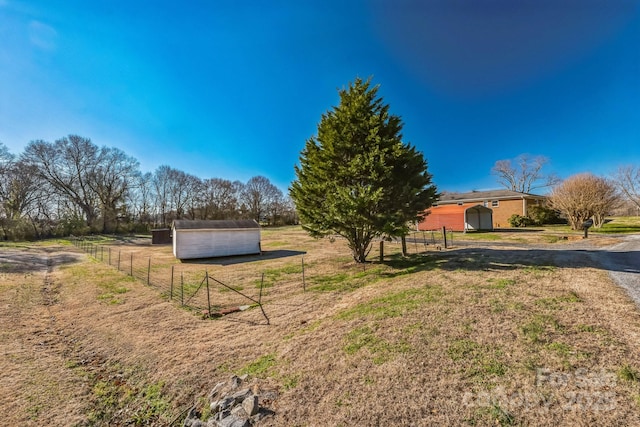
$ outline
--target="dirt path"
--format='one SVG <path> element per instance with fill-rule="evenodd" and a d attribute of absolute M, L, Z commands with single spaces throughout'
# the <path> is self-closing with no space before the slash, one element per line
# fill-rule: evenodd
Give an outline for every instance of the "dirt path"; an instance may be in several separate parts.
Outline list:
<path fill-rule="evenodd" d="M 4 373 L 0 378 L 0 405 L 3 409 L 3 422 L 14 420 L 29 426 L 36 419 L 46 419 L 54 425 L 75 424 L 81 420 L 78 411 L 71 410 L 73 406 L 55 404 L 55 400 L 66 402 L 78 402 L 77 409 L 81 408 L 86 387 L 81 378 L 69 376 L 66 367 L 66 356 L 69 352 L 69 346 L 64 333 L 57 321 L 55 306 L 59 303 L 59 286 L 52 281 L 50 275 L 56 266 L 81 259 L 80 255 L 58 250 L 29 248 L 25 250 L 3 249 L 0 255 L 0 323 L 2 327 L 0 334 L 0 371 Z"/>

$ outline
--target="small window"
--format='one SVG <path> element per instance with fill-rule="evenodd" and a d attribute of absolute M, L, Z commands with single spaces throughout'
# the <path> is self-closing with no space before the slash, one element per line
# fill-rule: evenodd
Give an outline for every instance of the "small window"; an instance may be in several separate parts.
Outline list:
<path fill-rule="evenodd" d="M 462 206 L 463 204 L 463 202 L 457 202 L 458 207 L 459 206 Z"/>
<path fill-rule="evenodd" d="M 495 200 L 491 201 L 491 206 L 493 207 L 497 207 L 499 206 L 499 202 L 498 200 Z"/>
<path fill-rule="evenodd" d="M 488 202 L 486 199 L 484 202 L 483 200 L 483 205 L 484 207 L 488 207 Z"/>

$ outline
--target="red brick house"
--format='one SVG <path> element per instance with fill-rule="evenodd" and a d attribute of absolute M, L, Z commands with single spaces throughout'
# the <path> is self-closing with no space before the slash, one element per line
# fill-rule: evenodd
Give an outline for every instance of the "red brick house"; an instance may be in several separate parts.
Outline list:
<path fill-rule="evenodd" d="M 475 223 L 469 224 L 465 218 L 471 213 L 468 209 L 479 205 L 492 210 L 492 228 L 504 228 L 509 227 L 508 218 L 515 214 L 523 216 L 527 216 L 529 209 L 534 206 L 546 204 L 546 197 L 527 193 L 523 193 L 507 190 L 492 190 L 490 191 L 475 191 L 463 193 L 444 192 L 434 206 L 428 210 L 429 214 L 418 226 L 418 230 L 431 230 L 438 229 L 444 226 L 455 231 L 463 231 L 477 228 L 468 226 Z M 480 229 L 487 229 L 483 220 Z"/>

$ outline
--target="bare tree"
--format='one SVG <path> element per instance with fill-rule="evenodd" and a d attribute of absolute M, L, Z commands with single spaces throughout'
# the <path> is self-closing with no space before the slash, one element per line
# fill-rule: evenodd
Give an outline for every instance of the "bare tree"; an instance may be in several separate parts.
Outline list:
<path fill-rule="evenodd" d="M 196 219 L 197 215 L 203 204 L 204 185 L 202 179 L 190 174 L 186 174 L 186 184 L 185 188 L 186 200 L 185 204 L 186 208 L 186 214 L 190 220 Z"/>
<path fill-rule="evenodd" d="M 515 159 L 497 160 L 492 169 L 492 174 L 497 177 L 499 184 L 503 186 L 509 190 L 524 193 L 529 193 L 535 189 L 550 187 L 556 184 L 561 180 L 554 174 L 544 174 L 542 170 L 544 166 L 548 163 L 548 158 L 541 156 L 532 157 L 526 154 L 522 154 Z"/>
<path fill-rule="evenodd" d="M 264 176 L 257 176 L 250 179 L 245 185 L 241 195 L 241 201 L 246 206 L 247 212 L 249 217 L 259 222 L 264 219 L 269 207 L 269 205 L 280 190 L 274 185 Z"/>
<path fill-rule="evenodd" d="M 628 165 L 627 166 L 623 166 L 618 169 L 614 176 L 614 181 L 622 194 L 626 199 L 632 203 L 640 210 L 640 167 L 636 166 Z"/>
<path fill-rule="evenodd" d="M 15 156 L 8 151 L 4 145 L 0 143 L 0 224 L 5 238 L 25 238 L 32 236 L 37 238 L 50 233 L 52 224 L 51 219 L 52 215 L 50 202 L 52 190 L 47 183 L 40 179 L 35 166 L 28 164 L 22 160 L 16 160 Z"/>
<path fill-rule="evenodd" d="M 128 204 L 133 214 L 134 219 L 144 226 L 149 227 L 153 221 L 154 206 L 153 201 L 153 173 L 147 172 L 136 175 L 132 189 L 133 190 L 127 193 Z"/>
<path fill-rule="evenodd" d="M 202 219 L 229 219 L 237 216 L 236 207 L 237 209 L 237 193 L 232 182 L 228 180 L 217 178 L 211 178 L 204 181 L 203 205 L 201 211 Z"/>
<path fill-rule="evenodd" d="M 188 174 L 180 170 L 174 169 L 170 169 L 169 178 L 169 194 L 172 205 L 175 211 L 175 219 L 183 219 L 185 216 L 185 212 L 189 201 L 190 193 L 189 191 L 190 179 Z"/>
<path fill-rule="evenodd" d="M 281 190 L 276 188 L 271 195 L 271 198 L 268 203 L 269 221 L 271 225 L 277 225 L 283 223 L 282 219 L 286 205 L 286 201 L 284 195 Z"/>
<path fill-rule="evenodd" d="M 22 156 L 23 163 L 34 167 L 40 177 L 51 185 L 52 189 L 58 193 L 60 197 L 64 197 L 80 208 L 88 225 L 95 226 L 99 213 L 99 199 L 91 184 L 90 180 L 94 177 L 93 173 L 96 168 L 99 156 L 99 148 L 88 139 L 75 135 L 70 135 L 56 141 L 52 144 L 42 140 L 33 141 L 28 144 Z"/>
<path fill-rule="evenodd" d="M 166 165 L 161 165 L 155 170 L 153 177 L 153 187 L 155 195 L 155 204 L 159 222 L 162 226 L 166 226 L 168 223 L 168 215 L 172 209 L 170 196 L 171 174 L 171 168 Z"/>
<path fill-rule="evenodd" d="M 549 200 L 552 207 L 558 210 L 566 216 L 572 229 L 581 229 L 586 220 L 593 218 L 594 226 L 599 227 L 603 224 L 605 215 L 617 206 L 619 199 L 615 186 L 609 181 L 604 178 L 598 177 L 587 172 L 570 177 L 552 190 Z"/>
<path fill-rule="evenodd" d="M 0 218 L 6 217 L 10 217 L 10 213 L 8 213 L 6 203 L 10 190 L 12 178 L 12 171 L 15 157 L 4 144 L 0 142 L 0 202 Z"/>
<path fill-rule="evenodd" d="M 43 184 L 38 178 L 33 166 L 27 165 L 20 161 L 12 163 L 4 172 L 2 181 L 0 184 L 0 196 L 4 211 L 9 219 L 17 220 L 29 214 L 34 205 L 35 201 L 42 196 Z"/>
<path fill-rule="evenodd" d="M 89 179 L 88 184 L 95 193 L 100 201 L 100 206 L 103 225 L 102 232 L 116 232 L 118 211 L 139 174 L 139 164 L 137 160 L 128 156 L 122 151 L 116 148 L 112 148 L 102 147 L 99 151 L 97 158 Z"/>

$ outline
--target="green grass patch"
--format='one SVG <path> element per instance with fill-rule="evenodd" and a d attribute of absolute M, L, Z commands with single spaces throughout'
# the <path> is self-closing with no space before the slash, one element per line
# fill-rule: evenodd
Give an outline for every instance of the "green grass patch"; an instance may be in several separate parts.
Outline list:
<path fill-rule="evenodd" d="M 130 289 L 125 285 L 136 282 L 135 278 L 107 268 L 101 269 L 91 265 L 74 264 L 76 265 L 64 265 L 59 267 L 72 275 L 75 286 L 84 286 L 88 283 L 95 283 L 99 291 L 98 300 L 111 304 L 119 304 L 124 302 L 124 296 Z"/>
<path fill-rule="evenodd" d="M 598 229 L 594 228 L 590 228 L 590 232 L 610 234 L 619 234 L 636 233 L 640 233 L 640 217 L 616 217 L 605 223 L 602 227 Z"/>
<path fill-rule="evenodd" d="M 598 334 L 607 334 L 606 330 L 600 327 L 595 325 L 580 324 L 576 326 L 577 331 L 582 332 Z"/>
<path fill-rule="evenodd" d="M 300 375 L 294 374 L 290 374 L 292 375 L 287 375 L 280 377 L 280 381 L 282 382 L 283 389 L 286 391 L 293 389 L 298 385 L 300 379 Z"/>
<path fill-rule="evenodd" d="M 119 287 L 114 290 L 114 293 L 108 292 L 98 295 L 97 299 L 110 305 L 117 305 L 123 303 L 124 299 L 120 295 L 128 292 L 128 289 L 124 287 Z"/>
<path fill-rule="evenodd" d="M 508 287 L 516 284 L 516 280 L 512 279 L 499 278 L 499 279 L 494 278 L 490 278 L 486 281 L 492 285 L 488 288 L 495 289 L 504 289 Z"/>
<path fill-rule="evenodd" d="M 313 284 L 307 289 L 318 292 L 329 292 L 339 290 L 349 290 L 356 289 L 361 286 L 350 280 L 350 275 L 343 272 L 333 274 L 313 277 L 309 281 Z"/>
<path fill-rule="evenodd" d="M 238 371 L 238 375 L 242 375 L 247 374 L 254 377 L 262 377 L 268 375 L 275 366 L 277 362 L 276 357 L 274 353 L 270 353 L 262 356 L 250 363 L 246 366 L 242 368 Z"/>
<path fill-rule="evenodd" d="M 556 267 L 551 265 L 526 265 L 520 270 L 526 274 L 531 275 L 535 278 L 540 278 L 544 276 L 549 273 L 553 273 L 556 269 Z"/>
<path fill-rule="evenodd" d="M 582 302 L 581 298 L 574 291 L 570 291 L 570 292 L 564 295 L 557 297 L 541 298 L 536 300 L 535 304 L 543 308 L 551 310 L 557 310 L 562 308 L 568 303 L 575 303 Z"/>
<path fill-rule="evenodd" d="M 640 372 L 635 368 L 627 364 L 618 369 L 616 373 L 618 378 L 623 381 L 635 383 L 640 381 Z"/>
<path fill-rule="evenodd" d="M 162 393 L 164 386 L 163 382 L 146 385 L 138 394 L 138 398 L 142 401 L 137 405 L 138 407 L 132 416 L 132 421 L 137 425 L 142 426 L 151 425 L 171 408 L 170 402 L 167 399 Z"/>
<path fill-rule="evenodd" d="M 88 419 L 91 425 L 112 421 L 114 415 L 119 408 L 129 408 L 128 424 L 137 426 L 154 425 L 170 413 L 171 403 L 163 393 L 164 382 L 148 384 L 140 389 L 136 389 L 123 379 L 114 378 L 112 379 L 100 379 L 95 382 L 91 390 L 91 396 L 93 403 Z"/>
<path fill-rule="evenodd" d="M 486 345 L 482 345 L 470 339 L 460 339 L 452 341 L 447 350 L 447 353 L 452 360 L 458 363 L 466 374 L 477 379 L 484 380 L 491 376 L 504 376 L 509 368 L 500 360 L 503 354 L 501 350 L 496 347 Z"/>
<path fill-rule="evenodd" d="M 412 348 L 404 342 L 393 344 L 377 336 L 372 328 L 368 326 L 364 326 L 353 330 L 345 336 L 343 349 L 346 354 L 352 355 L 361 351 L 359 350 L 366 349 L 372 356 L 372 360 L 374 364 L 379 365 L 391 360 L 395 354 L 402 353 L 408 353 Z"/>
<path fill-rule="evenodd" d="M 338 273 L 314 276 L 307 280 L 311 283 L 306 289 L 317 292 L 350 291 L 375 282 L 388 277 L 384 274 L 385 266 L 373 266 L 361 265 L 357 270 L 353 269 L 350 271 L 342 271 Z"/>
<path fill-rule="evenodd" d="M 573 348 L 569 345 L 565 343 L 559 342 L 552 342 L 546 346 L 547 348 L 563 358 L 566 358 L 570 356 L 573 352 Z"/>
<path fill-rule="evenodd" d="M 428 285 L 421 288 L 414 288 L 388 294 L 375 298 L 370 301 L 357 305 L 336 315 L 336 319 L 345 320 L 364 317 L 369 317 L 375 319 L 380 319 L 400 317 L 425 305 L 439 300 L 442 295 L 442 288 L 439 286 L 430 286 Z"/>
<path fill-rule="evenodd" d="M 461 233 L 453 233 L 453 241 L 458 240 L 470 240 L 491 241 L 495 241 L 502 240 L 504 237 L 496 233 L 490 232 L 476 231 L 471 232 Z M 449 239 L 450 234 L 446 235 Z M 441 233 L 440 235 L 441 239 Z"/>
<path fill-rule="evenodd" d="M 549 341 L 548 335 L 554 332 L 562 332 L 564 329 L 560 323 L 553 317 L 548 315 L 543 315 L 537 314 L 529 322 L 521 326 L 520 330 L 525 338 L 532 343 L 545 343 Z"/>
<path fill-rule="evenodd" d="M 282 267 L 276 268 L 266 269 L 263 273 L 263 277 L 261 276 L 259 280 L 254 281 L 255 287 L 259 288 L 262 284 L 263 287 L 271 287 L 275 285 L 279 281 L 284 280 L 284 276 L 289 275 L 297 275 L 301 277 L 302 273 L 302 266 L 300 262 L 295 264 L 289 264 Z"/>
<path fill-rule="evenodd" d="M 493 403 L 492 406 L 488 407 L 487 410 L 488 415 L 494 420 L 496 425 L 505 426 L 510 426 L 516 424 L 516 420 L 514 415 L 508 411 L 504 409 L 497 403 Z"/>

